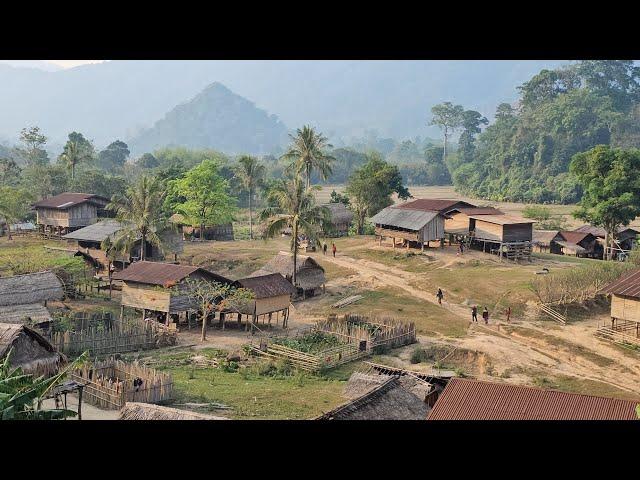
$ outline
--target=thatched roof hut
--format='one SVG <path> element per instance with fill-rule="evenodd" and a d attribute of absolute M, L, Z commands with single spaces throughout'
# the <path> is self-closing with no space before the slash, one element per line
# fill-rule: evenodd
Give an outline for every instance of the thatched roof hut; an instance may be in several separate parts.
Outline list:
<path fill-rule="evenodd" d="M 40 272 L 0 278 L 0 306 L 32 304 L 37 303 L 44 303 L 49 300 L 59 300 L 64 297 L 63 286 L 57 276 L 51 271 Z"/>
<path fill-rule="evenodd" d="M 375 385 L 363 394 L 340 406 L 318 417 L 317 420 L 425 420 L 430 407 L 421 399 L 403 387 L 398 377 L 394 376 L 389 376 L 382 382 L 374 375 L 368 380 L 359 374 L 359 378 L 354 382 L 353 387 L 349 393 L 354 394 L 358 391 L 365 391 L 368 381 Z"/>
<path fill-rule="evenodd" d="M 296 282 L 295 286 L 306 294 L 315 294 L 315 291 L 320 288 L 325 284 L 325 273 L 324 268 L 317 263 L 312 257 L 303 255 L 297 255 Z M 269 262 L 260 269 L 252 273 L 251 277 L 261 276 L 275 273 L 279 273 L 291 283 L 293 276 L 293 256 L 290 252 L 281 251 L 269 261 Z"/>
<path fill-rule="evenodd" d="M 164 420 L 227 420 L 227 418 L 208 415 L 190 411 L 173 408 L 145 403 L 131 402 L 127 402 L 121 410 L 119 420 L 147 421 Z"/>
<path fill-rule="evenodd" d="M 0 323 L 0 358 L 4 358 L 11 350 L 10 364 L 14 367 L 21 367 L 24 373 L 38 375 L 51 375 L 56 373 L 62 364 L 66 362 L 64 355 L 60 354 L 50 342 L 36 331 L 24 325 Z"/>
<path fill-rule="evenodd" d="M 51 314 L 43 304 L 34 304 L 0 306 L 0 319 L 3 323 L 38 324 L 44 323 L 52 321 Z"/>
<path fill-rule="evenodd" d="M 330 228 L 328 232 L 324 232 L 332 235 L 336 235 L 340 236 L 348 234 L 349 229 L 354 217 L 354 213 L 342 203 L 330 203 L 321 205 L 329 210 L 329 220 Z"/>

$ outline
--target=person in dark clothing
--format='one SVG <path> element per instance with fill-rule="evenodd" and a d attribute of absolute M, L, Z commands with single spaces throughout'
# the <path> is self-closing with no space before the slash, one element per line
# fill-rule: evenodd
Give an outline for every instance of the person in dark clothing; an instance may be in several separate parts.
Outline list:
<path fill-rule="evenodd" d="M 325 241 L 323 244 L 323 255 L 326 255 L 327 251 L 327 244 Z"/>
<path fill-rule="evenodd" d="M 472 308 L 472 322 L 476 322 L 478 321 L 477 316 L 477 306 L 474 305 Z"/>
<path fill-rule="evenodd" d="M 488 324 L 489 317 L 489 313 L 487 307 L 484 307 L 484 309 L 482 313 L 482 316 L 484 320 L 485 324 Z"/>
<path fill-rule="evenodd" d="M 337 256 L 336 255 L 337 248 L 336 247 L 335 243 L 332 242 L 332 249 L 333 257 Z"/>
<path fill-rule="evenodd" d="M 442 291 L 441 288 L 438 288 L 438 290 L 436 296 L 438 300 L 438 302 L 441 306 L 443 297 L 444 296 Z"/>
<path fill-rule="evenodd" d="M 459 244 L 459 251 L 460 255 L 463 255 L 464 251 L 464 245 L 461 241 Z"/>
<path fill-rule="evenodd" d="M 510 322 L 511 308 L 512 307 L 508 306 L 505 312 L 506 316 L 506 320 L 508 323 Z"/>

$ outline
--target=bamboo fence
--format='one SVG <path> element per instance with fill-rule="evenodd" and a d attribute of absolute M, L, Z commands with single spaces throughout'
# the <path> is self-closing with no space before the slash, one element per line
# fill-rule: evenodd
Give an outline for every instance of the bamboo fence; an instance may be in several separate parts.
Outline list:
<path fill-rule="evenodd" d="M 134 363 L 127 363 L 112 358 L 102 361 L 97 361 L 92 364 L 86 364 L 80 368 L 73 370 L 70 374 L 71 380 L 85 384 L 83 398 L 91 404 L 104 409 L 121 409 L 126 402 L 159 403 L 171 399 L 173 394 L 173 384 L 172 377 L 168 374 L 162 373 L 150 368 Z M 133 380 L 142 380 L 141 385 L 135 386 Z"/>
<path fill-rule="evenodd" d="M 100 325 L 91 325 L 79 331 L 52 332 L 49 336 L 51 343 L 61 352 L 71 356 L 77 356 L 87 351 L 93 356 L 98 356 L 159 348 L 166 346 L 175 345 L 177 338 L 176 332 L 171 332 L 163 325 L 137 320 L 130 320 L 124 321 L 116 320 L 106 328 Z"/>

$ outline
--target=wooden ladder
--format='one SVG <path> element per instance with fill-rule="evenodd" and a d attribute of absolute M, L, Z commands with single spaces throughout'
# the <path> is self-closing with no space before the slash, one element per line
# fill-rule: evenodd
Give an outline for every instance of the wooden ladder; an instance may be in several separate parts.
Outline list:
<path fill-rule="evenodd" d="M 548 305 L 541 303 L 539 306 L 541 311 L 546 314 L 550 317 L 555 321 L 564 325 L 567 323 L 567 317 L 561 314 L 552 308 Z"/>

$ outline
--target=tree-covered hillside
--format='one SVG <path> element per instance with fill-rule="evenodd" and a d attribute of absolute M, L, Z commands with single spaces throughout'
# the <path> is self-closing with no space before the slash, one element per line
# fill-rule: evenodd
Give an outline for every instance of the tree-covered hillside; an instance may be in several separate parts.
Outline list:
<path fill-rule="evenodd" d="M 600 144 L 609 144 L 615 147 L 640 147 L 640 69 L 631 61 L 582 61 L 570 66 L 551 70 L 543 70 L 519 87 L 520 98 L 516 106 L 501 104 L 497 109 L 494 122 L 481 133 L 466 155 L 457 155 L 447 159 L 455 186 L 462 193 L 499 201 L 552 202 L 568 203 L 579 200 L 581 192 L 575 179 L 567 170 L 573 156 Z"/>
<path fill-rule="evenodd" d="M 214 148 L 229 154 L 245 153 L 266 154 L 278 149 L 286 142 L 286 127 L 277 117 L 257 108 L 253 103 L 242 97 L 235 94 L 219 83 L 213 83 L 189 102 L 177 106 L 151 128 L 128 142 L 133 153 L 149 152 L 165 146 L 181 146 L 191 148 Z"/>

